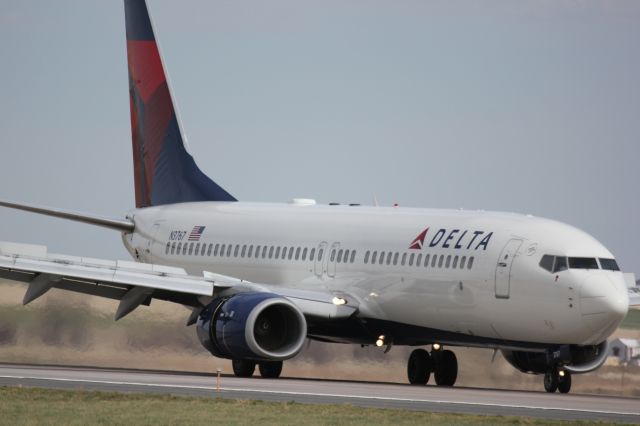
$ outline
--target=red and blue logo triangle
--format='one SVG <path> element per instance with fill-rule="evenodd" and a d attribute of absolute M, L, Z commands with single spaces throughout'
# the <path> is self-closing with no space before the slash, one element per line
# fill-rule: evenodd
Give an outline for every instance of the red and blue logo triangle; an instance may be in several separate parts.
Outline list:
<path fill-rule="evenodd" d="M 424 242 L 424 240 L 429 229 L 428 227 L 418 235 L 411 243 L 409 247 L 409 249 L 413 249 L 420 250 L 422 249 Z"/>

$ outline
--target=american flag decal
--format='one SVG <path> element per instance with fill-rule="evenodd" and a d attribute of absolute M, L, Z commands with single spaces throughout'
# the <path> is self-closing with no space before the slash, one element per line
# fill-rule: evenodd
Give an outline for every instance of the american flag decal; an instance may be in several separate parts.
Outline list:
<path fill-rule="evenodd" d="M 194 226 L 194 227 L 188 237 L 188 241 L 199 241 L 201 236 L 205 229 L 205 226 Z"/>

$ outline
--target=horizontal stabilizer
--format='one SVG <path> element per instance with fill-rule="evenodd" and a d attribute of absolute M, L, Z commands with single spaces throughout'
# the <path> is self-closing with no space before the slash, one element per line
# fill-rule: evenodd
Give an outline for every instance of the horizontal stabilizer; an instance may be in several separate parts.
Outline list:
<path fill-rule="evenodd" d="M 76 212 L 19 203 L 4 200 L 0 200 L 0 206 L 26 211 L 69 220 L 90 224 L 116 230 L 123 232 L 132 232 L 134 229 L 134 223 L 128 220 L 104 218 L 105 217 L 83 214 Z"/>

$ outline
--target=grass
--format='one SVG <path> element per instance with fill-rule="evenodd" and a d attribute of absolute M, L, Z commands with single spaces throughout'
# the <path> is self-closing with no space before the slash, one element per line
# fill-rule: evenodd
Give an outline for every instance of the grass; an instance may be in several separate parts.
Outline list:
<path fill-rule="evenodd" d="M 640 329 L 640 309 L 630 309 L 627 315 L 621 324 L 619 328 L 628 329 Z"/>
<path fill-rule="evenodd" d="M 445 414 L 399 410 L 362 408 L 349 405 L 315 405 L 290 402 L 285 403 L 188 397 L 147 394 L 130 394 L 14 387 L 0 387 L 0 424 L 17 425 L 63 424 L 68 425 L 103 424 L 149 425 L 166 424 L 280 425 L 284 424 L 309 426 L 318 425 L 367 425 L 376 424 L 399 425 L 435 424 L 442 425 L 493 425 L 498 424 L 521 425 L 559 425 L 567 422 L 515 417 L 506 417 Z M 606 423 L 588 422 L 575 422 L 582 425 L 596 424 L 601 425 Z"/>

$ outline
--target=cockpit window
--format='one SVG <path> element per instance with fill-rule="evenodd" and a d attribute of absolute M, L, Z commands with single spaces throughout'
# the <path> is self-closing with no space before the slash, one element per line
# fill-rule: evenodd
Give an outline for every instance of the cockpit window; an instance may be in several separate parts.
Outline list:
<path fill-rule="evenodd" d="M 605 270 L 618 271 L 620 270 L 615 259 L 609 259 L 599 258 L 600 264 L 602 269 Z"/>
<path fill-rule="evenodd" d="M 553 273 L 559 272 L 563 271 L 567 269 L 567 258 L 562 256 L 556 256 L 553 271 Z"/>
<path fill-rule="evenodd" d="M 544 255 L 541 260 L 539 264 L 539 266 L 546 270 L 550 272 L 553 270 L 554 256 L 550 255 Z"/>
<path fill-rule="evenodd" d="M 563 271 L 568 269 L 567 262 L 567 258 L 563 256 L 544 255 L 541 259 L 539 266 L 548 271 L 554 273 Z"/>
<path fill-rule="evenodd" d="M 572 269 L 599 269 L 598 263 L 595 258 L 579 257 L 569 257 L 569 267 Z"/>

